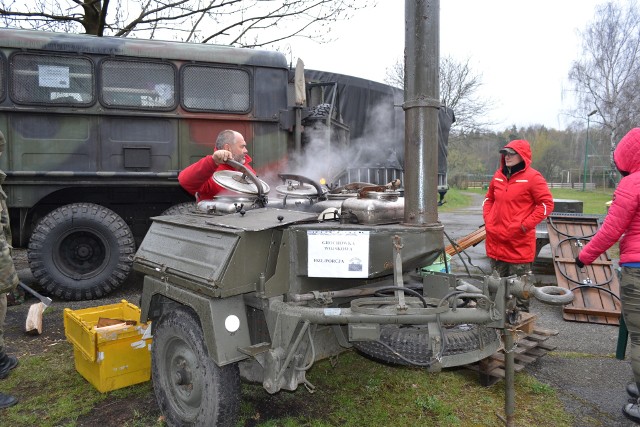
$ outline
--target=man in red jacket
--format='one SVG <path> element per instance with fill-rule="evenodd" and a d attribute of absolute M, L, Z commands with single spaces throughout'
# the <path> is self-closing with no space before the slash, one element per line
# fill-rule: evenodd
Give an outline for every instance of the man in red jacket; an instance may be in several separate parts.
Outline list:
<path fill-rule="evenodd" d="M 502 277 L 531 274 L 531 267 L 536 254 L 536 225 L 543 220 L 552 212 L 554 205 L 552 196 L 543 175 L 531 167 L 531 148 L 527 140 L 514 140 L 501 149 L 501 164 L 492 179 L 483 204 L 483 215 L 485 223 L 486 235 L 485 247 L 487 256 L 491 259 L 492 268 Z M 529 310 L 528 300 L 518 300 L 518 307 L 525 311 Z"/>
<path fill-rule="evenodd" d="M 224 130 L 218 134 L 216 141 L 216 146 L 212 155 L 208 155 L 197 162 L 189 166 L 180 172 L 178 180 L 182 187 L 191 194 L 198 197 L 196 201 L 213 199 L 215 195 L 220 194 L 233 193 L 217 184 L 213 179 L 213 173 L 222 170 L 235 170 L 233 167 L 225 163 L 227 160 L 232 159 L 246 166 L 249 170 L 255 174 L 255 172 L 250 165 L 251 160 L 246 147 L 247 145 L 241 133 L 231 130 Z"/>

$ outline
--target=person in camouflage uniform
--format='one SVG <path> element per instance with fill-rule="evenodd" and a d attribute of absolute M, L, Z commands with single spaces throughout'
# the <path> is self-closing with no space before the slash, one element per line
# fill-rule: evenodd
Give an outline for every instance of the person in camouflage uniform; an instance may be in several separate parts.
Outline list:
<path fill-rule="evenodd" d="M 0 225 L 2 228 L 2 233 L 0 233 L 0 379 L 4 379 L 9 375 L 10 371 L 18 365 L 18 361 L 16 357 L 11 355 L 7 355 L 5 351 L 4 338 L 4 326 L 7 310 L 7 293 L 13 292 L 18 285 L 19 281 L 11 255 L 11 237 L 9 217 L 6 201 L 6 196 L 1 186 L 6 176 L 4 172 L 0 171 Z M 14 405 L 18 402 L 16 398 L 12 396 L 0 393 L 0 409 Z M 4 135 L 0 131 L 0 156 L 4 150 L 5 140 Z"/>

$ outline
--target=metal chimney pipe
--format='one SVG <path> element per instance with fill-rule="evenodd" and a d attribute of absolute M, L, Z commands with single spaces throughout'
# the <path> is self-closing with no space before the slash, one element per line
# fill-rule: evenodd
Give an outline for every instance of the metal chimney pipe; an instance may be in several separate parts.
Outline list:
<path fill-rule="evenodd" d="M 438 222 L 437 207 L 438 139 L 438 111 L 440 106 L 439 93 L 439 20 L 440 4 L 439 0 L 405 0 L 405 46 L 404 101 L 403 108 L 405 112 L 405 161 L 404 182 L 405 192 L 404 223 L 410 225 L 434 225 Z"/>

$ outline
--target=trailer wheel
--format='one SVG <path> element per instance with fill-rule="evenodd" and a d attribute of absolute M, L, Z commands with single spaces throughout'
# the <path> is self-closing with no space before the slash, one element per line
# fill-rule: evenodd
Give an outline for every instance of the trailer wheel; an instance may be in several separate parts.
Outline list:
<path fill-rule="evenodd" d="M 241 390 L 239 370 L 237 362 L 219 368 L 208 355 L 201 326 L 195 314 L 191 309 L 180 307 L 161 316 L 154 332 L 152 347 L 152 377 L 156 400 L 169 425 L 180 426 L 234 426 L 239 408 Z"/>
<path fill-rule="evenodd" d="M 127 278 L 131 269 L 135 245 L 131 231 L 123 219 L 113 211 L 99 205 L 88 203 L 76 203 L 57 208 L 41 219 L 32 234 L 28 247 L 28 262 L 33 275 L 47 292 L 65 300 L 85 300 L 101 298 L 120 286 Z"/>
<path fill-rule="evenodd" d="M 177 204 L 170 207 L 161 213 L 162 216 L 169 215 L 178 215 L 196 211 L 196 202 L 186 202 L 184 203 Z"/>
<path fill-rule="evenodd" d="M 411 325 L 381 325 L 380 341 L 359 341 L 353 342 L 354 347 L 363 353 L 377 360 L 389 363 L 410 366 L 428 366 L 433 360 L 428 329 L 426 325 L 415 326 Z M 480 350 L 485 353 L 491 354 L 496 351 L 500 343 L 500 338 L 496 329 L 474 324 L 463 324 L 459 325 L 446 327 L 445 336 L 445 349 L 442 356 L 448 356 L 461 355 L 465 353 L 473 354 Z M 465 361 L 460 364 L 471 363 Z"/>

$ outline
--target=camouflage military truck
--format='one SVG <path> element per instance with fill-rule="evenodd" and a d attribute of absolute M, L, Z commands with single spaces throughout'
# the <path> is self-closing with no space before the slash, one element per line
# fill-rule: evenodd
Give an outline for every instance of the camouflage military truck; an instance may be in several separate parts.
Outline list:
<path fill-rule="evenodd" d="M 325 179 L 336 186 L 355 181 L 383 184 L 402 177 L 404 117 L 399 107 L 403 91 L 380 83 L 329 72 L 304 70 L 306 101 L 298 106 L 295 101 L 295 73 L 279 53 L 205 45 L 2 29 L 0 35 L 0 128 L 8 137 L 7 155 L 0 158 L 0 166 L 8 172 L 6 184 L 15 246 L 28 248 L 30 265 L 35 277 L 48 292 L 65 299 L 97 299 L 119 286 L 129 275 L 132 255 L 150 225 L 150 217 L 166 212 L 177 212 L 192 198 L 177 185 L 177 172 L 212 151 L 215 137 L 220 130 L 231 128 L 244 133 L 256 169 L 261 176 L 274 176 L 285 167 L 310 175 L 297 156 L 303 153 L 328 157 L 324 154 L 339 148 L 342 156 L 336 156 L 312 177 Z M 451 110 L 441 109 L 438 190 L 446 193 L 446 140 L 453 117 Z M 384 145 L 371 144 L 373 135 Z"/>
<path fill-rule="evenodd" d="M 0 160 L 0 168 L 7 172 L 6 188 L 13 229 L 14 247 L 27 247 L 30 267 L 36 279 L 49 293 L 64 299 L 97 299 L 121 285 L 130 272 L 133 254 L 149 227 L 151 217 L 180 209 L 181 203 L 193 201 L 177 184 L 178 171 L 212 151 L 216 134 L 225 129 L 234 129 L 244 134 L 255 168 L 262 177 L 283 169 L 292 156 L 309 146 L 313 132 L 320 133 L 327 146 L 348 146 L 351 139 L 364 133 L 366 108 L 340 119 L 349 102 L 341 94 L 347 89 L 353 105 L 383 105 L 389 120 L 384 125 L 396 133 L 402 127 L 394 110 L 395 88 L 355 78 L 347 83 L 326 80 L 336 76 L 320 72 L 307 72 L 307 101 L 297 106 L 294 97 L 294 73 L 281 53 L 197 44 L 1 29 L 0 34 L 0 129 L 7 136 L 6 154 Z M 391 139 L 388 146 L 401 146 L 401 141 Z M 376 165 L 376 170 L 397 170 L 397 164 L 383 169 Z M 384 174 L 371 179 L 387 179 Z"/>

